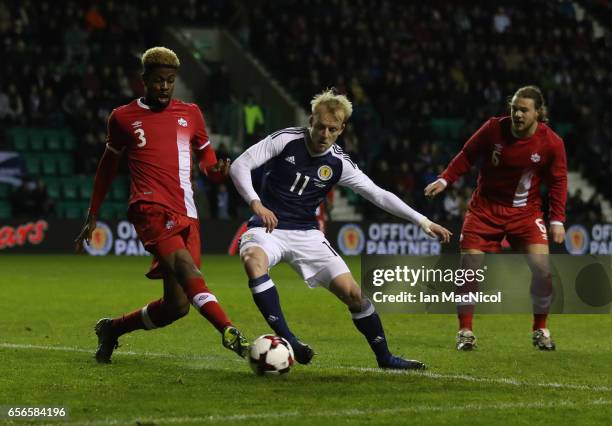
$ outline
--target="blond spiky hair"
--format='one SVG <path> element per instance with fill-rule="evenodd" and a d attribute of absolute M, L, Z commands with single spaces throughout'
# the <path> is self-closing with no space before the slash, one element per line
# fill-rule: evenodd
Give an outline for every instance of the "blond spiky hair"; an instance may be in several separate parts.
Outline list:
<path fill-rule="evenodd" d="M 336 93 L 335 89 L 326 89 L 326 90 L 314 96 L 311 102 L 311 109 L 313 116 L 318 108 L 325 106 L 330 111 L 334 113 L 341 110 L 344 114 L 344 121 L 348 120 L 352 114 L 353 109 L 352 104 L 345 95 Z"/>
<path fill-rule="evenodd" d="M 141 58 L 142 65 L 145 72 L 153 67 L 160 66 L 164 67 L 179 68 L 180 62 L 174 51 L 165 47 L 153 47 L 145 51 Z"/>

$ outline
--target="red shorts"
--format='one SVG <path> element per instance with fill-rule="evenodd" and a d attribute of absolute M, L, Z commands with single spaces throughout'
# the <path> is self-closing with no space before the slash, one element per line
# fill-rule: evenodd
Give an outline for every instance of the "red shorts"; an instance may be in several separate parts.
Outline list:
<path fill-rule="evenodd" d="M 200 269 L 200 257 L 201 253 L 199 221 L 176 213 L 161 205 L 152 203 L 138 202 L 129 206 L 128 213 L 128 219 L 134 226 L 136 231 L 146 250 L 154 255 L 151 267 L 146 276 L 151 279 L 158 279 L 163 278 L 163 272 L 159 258 L 181 249 L 187 249 L 190 253 L 196 267 Z"/>
<path fill-rule="evenodd" d="M 543 218 L 543 212 L 539 209 L 527 209 L 523 207 L 509 207 L 491 202 L 481 197 L 475 197 L 471 201 L 464 220 L 460 241 L 461 250 L 470 249 L 476 249 L 484 252 L 493 253 L 502 251 L 502 243 L 504 236 L 514 250 L 523 251 L 526 245 L 533 244 L 543 244 L 548 245 L 548 239 L 547 230 Z"/>

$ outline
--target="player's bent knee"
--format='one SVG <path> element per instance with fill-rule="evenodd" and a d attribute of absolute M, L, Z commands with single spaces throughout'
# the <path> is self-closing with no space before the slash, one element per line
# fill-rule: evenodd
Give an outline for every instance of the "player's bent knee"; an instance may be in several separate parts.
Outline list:
<path fill-rule="evenodd" d="M 187 279 L 202 275 L 200 271 L 196 266 L 190 256 L 187 257 L 181 256 L 177 258 L 175 264 L 175 273 L 178 279 Z"/>
<path fill-rule="evenodd" d="M 164 325 L 168 325 L 174 322 L 187 315 L 189 311 L 190 306 L 188 302 L 184 303 L 180 302 L 182 303 L 166 304 L 166 313 L 165 318 L 166 320 Z"/>
<path fill-rule="evenodd" d="M 363 303 L 362 293 L 360 288 L 350 274 L 346 274 L 345 276 L 338 277 L 331 282 L 330 289 L 351 311 L 360 311 Z"/>
<path fill-rule="evenodd" d="M 189 311 L 190 307 L 190 302 L 187 302 L 183 303 L 177 304 L 172 307 L 172 311 L 171 316 L 175 319 L 173 320 L 177 320 L 187 315 Z"/>
<path fill-rule="evenodd" d="M 252 247 L 244 250 L 241 254 L 241 258 L 245 269 L 247 273 L 250 277 L 257 277 L 267 273 L 268 269 L 268 264 L 267 257 L 265 253 L 261 248 L 256 247 Z"/>
<path fill-rule="evenodd" d="M 364 301 L 364 300 L 361 295 L 360 291 L 356 292 L 352 290 L 349 294 L 347 305 L 350 311 L 360 311 L 362 308 Z"/>

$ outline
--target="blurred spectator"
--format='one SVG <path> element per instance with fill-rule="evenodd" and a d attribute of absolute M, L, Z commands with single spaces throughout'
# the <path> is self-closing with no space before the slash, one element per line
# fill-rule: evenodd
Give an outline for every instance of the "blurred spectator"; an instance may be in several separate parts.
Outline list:
<path fill-rule="evenodd" d="M 453 187 L 448 191 L 447 190 L 444 197 L 443 204 L 444 210 L 446 214 L 446 220 L 449 221 L 456 220 L 460 220 L 464 212 L 463 212 L 461 208 L 463 204 L 461 198 L 457 189 Z"/>
<path fill-rule="evenodd" d="M 611 1 L 585 0 L 579 3 L 587 11 L 578 16 L 574 4 L 568 0 L 528 3 L 508 0 L 460 2 L 433 1 L 425 3 L 379 1 L 354 3 L 342 1 L 323 3 L 317 0 L 307 9 L 299 0 L 239 2 L 175 0 L 169 8 L 161 8 L 159 2 L 150 2 L 145 9 L 130 2 L 39 1 L 0 2 L 0 30 L 4 62 L 0 72 L 0 123 L 45 126 L 70 125 L 81 143 L 104 130 L 106 115 L 111 109 L 143 93 L 137 53 L 161 42 L 162 28 L 168 24 L 217 26 L 229 29 L 251 51 L 307 111 L 312 95 L 331 85 L 348 94 L 354 104 L 354 114 L 344 136 L 344 146 L 361 168 L 370 173 L 386 158 L 391 186 L 401 183 L 405 160 L 410 161 L 415 207 L 420 208 L 423 180 L 431 176 L 488 116 L 505 114 L 504 97 L 523 84 L 539 84 L 549 102 L 553 127 L 565 138 L 569 159 L 607 198 L 611 198 L 612 156 L 607 148 L 612 142 L 612 120 L 606 106 L 612 103 L 612 70 Z M 259 104 L 249 112 L 232 104 L 232 87 L 226 67 L 214 66 L 204 101 L 214 133 L 232 134 L 237 116 L 242 115 L 247 146 L 257 141 L 266 119 Z M 83 119 L 74 121 L 82 101 L 71 89 L 76 81 L 85 104 L 81 112 Z M 443 206 L 430 206 L 443 215 Z M 79 156 L 95 151 L 85 147 Z"/>
<path fill-rule="evenodd" d="M 42 180 L 24 180 L 20 186 L 15 189 L 11 196 L 12 211 L 15 218 L 24 219 L 36 219 L 46 217 L 53 211 L 54 203 L 49 197 L 46 185 Z"/>
<path fill-rule="evenodd" d="M 65 95 L 62 101 L 62 109 L 67 115 L 70 120 L 76 121 L 80 118 L 86 106 L 86 102 L 81 92 L 81 89 L 76 86 Z"/>
<path fill-rule="evenodd" d="M 497 33 L 504 33 L 508 30 L 511 25 L 511 19 L 505 11 L 503 7 L 499 7 L 497 12 L 493 18 L 493 24 L 494 28 Z"/>
<path fill-rule="evenodd" d="M 30 89 L 27 105 L 27 112 L 29 119 L 32 124 L 36 124 L 40 121 L 41 117 L 40 111 L 41 105 L 41 99 L 39 90 L 37 84 L 31 84 Z"/>
<path fill-rule="evenodd" d="M 586 212 L 587 216 L 586 221 L 588 223 L 600 223 L 604 221 L 603 216 L 602 204 L 603 198 L 602 194 L 594 193 L 591 197 L 586 204 Z"/>
<path fill-rule="evenodd" d="M 264 130 L 264 115 L 261 106 L 255 102 L 254 94 L 248 94 L 245 103 L 243 107 L 245 135 L 245 142 L 244 146 L 245 148 L 259 141 L 262 137 Z"/>
<path fill-rule="evenodd" d="M 8 94 L 0 87 L 0 120 L 2 121 L 10 119 L 10 102 Z"/>
<path fill-rule="evenodd" d="M 205 99 L 207 104 L 211 105 L 212 117 L 211 124 L 216 133 L 227 134 L 232 134 L 232 115 L 231 82 L 229 73 L 226 65 L 222 64 L 215 68 L 208 81 L 208 86 L 207 95 Z"/>
<path fill-rule="evenodd" d="M 89 9 L 85 13 L 85 20 L 88 31 L 92 32 L 105 29 L 107 24 L 106 21 L 100 12 L 96 4 L 91 4 Z"/>
<path fill-rule="evenodd" d="M 218 188 L 217 195 L 217 218 L 223 220 L 230 219 L 229 209 L 229 205 L 230 199 L 229 193 L 225 184 L 220 184 Z"/>

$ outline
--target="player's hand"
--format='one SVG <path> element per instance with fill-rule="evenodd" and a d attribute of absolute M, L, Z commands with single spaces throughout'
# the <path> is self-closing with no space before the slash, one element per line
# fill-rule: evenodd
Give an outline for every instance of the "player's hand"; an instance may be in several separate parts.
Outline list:
<path fill-rule="evenodd" d="M 278 220 L 276 216 L 272 211 L 268 209 L 262 204 L 260 200 L 253 200 L 251 203 L 251 208 L 256 215 L 261 219 L 267 232 L 271 233 L 275 229 L 278 224 Z"/>
<path fill-rule="evenodd" d="M 228 158 L 224 159 L 219 159 L 217 163 L 212 169 L 213 172 L 219 173 L 224 177 L 228 176 L 229 173 L 231 160 Z"/>
<path fill-rule="evenodd" d="M 562 224 L 551 224 L 550 227 L 549 231 L 551 235 L 554 242 L 559 244 L 564 242 L 565 238 L 565 232 L 564 225 Z"/>
<path fill-rule="evenodd" d="M 452 234 L 449 230 L 440 225 L 430 221 L 429 219 L 425 219 L 420 225 L 427 235 L 433 238 L 439 239 L 443 243 L 448 243 Z"/>
<path fill-rule="evenodd" d="M 220 159 L 216 164 L 205 169 L 204 172 L 208 179 L 214 183 L 220 184 L 226 180 L 229 173 L 231 160 L 228 158 L 225 159 Z"/>
<path fill-rule="evenodd" d="M 424 193 L 426 197 L 432 198 L 442 192 L 446 189 L 446 185 L 442 179 L 437 179 L 437 180 L 433 182 L 426 186 Z"/>
<path fill-rule="evenodd" d="M 96 216 L 94 215 L 88 214 L 82 229 L 78 236 L 75 240 L 75 252 L 81 252 L 84 247 L 84 242 L 90 243 L 92 236 L 93 232 L 96 227 Z"/>

